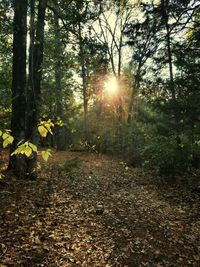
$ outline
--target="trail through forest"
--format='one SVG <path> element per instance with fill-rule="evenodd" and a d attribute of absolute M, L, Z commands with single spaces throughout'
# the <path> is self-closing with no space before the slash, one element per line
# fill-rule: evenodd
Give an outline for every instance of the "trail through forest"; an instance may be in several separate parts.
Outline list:
<path fill-rule="evenodd" d="M 47 165 L 41 162 L 40 178 L 36 181 L 22 181 L 15 179 L 9 172 L 0 185 L 0 266 L 21 266 L 25 267 L 32 266 L 57 266 L 61 267 L 68 266 L 86 266 L 91 267 L 128 266 L 132 267 L 147 266 L 185 266 L 200 266 L 200 240 L 199 191 L 194 189 L 194 181 L 185 184 L 181 181 L 170 185 L 153 173 L 134 168 L 126 168 L 120 160 L 105 156 L 87 153 L 63 152 L 55 152 Z"/>

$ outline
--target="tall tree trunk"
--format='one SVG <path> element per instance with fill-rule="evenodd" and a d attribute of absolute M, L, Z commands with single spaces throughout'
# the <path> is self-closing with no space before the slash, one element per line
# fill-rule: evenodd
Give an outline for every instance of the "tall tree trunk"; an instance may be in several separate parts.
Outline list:
<path fill-rule="evenodd" d="M 85 62 L 84 48 L 81 29 L 81 24 L 79 21 L 79 43 L 80 55 L 81 71 L 82 81 L 83 99 L 84 115 L 84 119 L 83 124 L 84 122 L 84 137 L 86 141 L 88 138 L 88 122 L 87 118 L 88 112 L 88 102 L 87 85 L 87 78 Z"/>
<path fill-rule="evenodd" d="M 36 132 L 37 130 L 35 126 L 34 128 L 35 122 L 36 103 L 35 98 L 35 90 L 34 69 L 34 58 L 35 54 L 34 53 L 35 31 L 35 0 L 30 0 L 30 37 L 29 58 L 29 73 L 27 91 L 27 106 L 26 127 L 26 140 L 30 140 L 32 143 L 37 144 L 36 136 Z M 35 152 L 31 155 L 31 158 L 27 158 L 27 169 L 28 177 L 31 178 L 36 178 L 36 166 L 37 156 Z"/>
<path fill-rule="evenodd" d="M 169 69 L 170 83 L 170 87 L 172 98 L 174 104 L 175 106 L 176 100 L 175 90 L 174 81 L 173 69 L 172 60 L 171 43 L 170 36 L 170 32 L 168 22 L 166 24 L 167 37 L 166 35 L 167 45 L 167 49 L 168 59 Z"/>
<path fill-rule="evenodd" d="M 171 43 L 170 33 L 169 18 L 168 10 L 169 6 L 169 0 L 163 0 L 161 1 L 162 13 L 163 19 L 166 31 L 166 38 L 167 52 L 169 68 L 170 87 L 170 89 L 172 97 L 173 102 L 174 106 L 176 103 L 175 88 L 174 84 L 173 65 L 172 60 Z"/>
<path fill-rule="evenodd" d="M 131 97 L 128 108 L 128 113 L 127 122 L 130 126 L 132 120 L 133 114 L 133 110 L 135 98 L 137 93 L 138 89 L 139 86 L 137 82 L 135 81 L 133 86 L 132 87 Z"/>
<path fill-rule="evenodd" d="M 45 20 L 46 0 L 40 0 L 38 6 L 38 12 L 36 30 L 36 35 L 34 38 L 34 28 L 32 30 L 31 42 L 29 64 L 29 71 L 30 69 L 29 78 L 29 85 L 30 87 L 28 97 L 29 97 L 28 101 L 29 105 L 27 120 L 27 138 L 36 145 L 38 141 L 37 129 L 39 113 L 40 105 L 41 88 L 42 72 L 43 53 L 44 41 L 44 30 Z M 28 164 L 27 171 L 29 178 L 36 178 L 36 171 L 37 155 L 35 152 L 30 159 L 27 159 Z M 34 16 L 34 4 L 35 0 L 31 0 L 32 4 L 32 16 Z M 32 23 L 32 27 L 34 27 L 34 17 L 33 18 Z"/>
<path fill-rule="evenodd" d="M 26 106 L 26 48 L 27 26 L 27 0 L 22 1 L 20 0 L 14 0 L 14 23 L 13 48 L 13 69 L 12 92 L 12 109 L 11 128 L 12 134 L 14 137 L 14 142 L 11 148 L 11 154 L 16 148 L 18 142 L 25 139 L 25 128 Z M 21 154 L 16 156 L 11 156 L 9 165 L 19 177 L 24 178 L 26 174 L 26 159 Z"/>
<path fill-rule="evenodd" d="M 131 97 L 130 100 L 128 108 L 128 113 L 127 122 L 130 126 L 130 124 L 132 120 L 132 114 L 134 110 L 133 111 L 134 107 L 134 101 L 138 91 L 140 84 L 140 76 L 141 64 L 139 63 L 137 70 L 137 72 L 134 79 L 134 83 L 132 87 Z"/>
<path fill-rule="evenodd" d="M 34 50 L 35 32 L 35 0 L 30 0 L 30 38 L 29 57 L 29 75 L 28 79 L 27 96 L 27 111 L 26 130 L 26 140 L 33 139 L 33 133 L 32 129 L 33 121 L 34 116 L 33 115 L 35 108 L 35 103 L 34 98 L 35 100 L 34 85 Z"/>
<path fill-rule="evenodd" d="M 34 78 L 35 82 L 34 87 L 35 91 L 36 103 L 39 104 L 40 104 L 41 89 L 42 73 L 43 54 L 44 46 L 44 34 L 45 18 L 46 4 L 46 0 L 41 0 L 39 1 L 38 10 L 38 14 L 36 32 L 35 44 L 34 53 Z"/>
<path fill-rule="evenodd" d="M 63 115 L 62 93 L 62 84 L 61 86 L 62 76 L 61 60 L 62 54 L 62 47 L 60 34 L 59 21 L 57 13 L 58 12 L 54 13 L 55 33 L 55 50 L 57 57 L 56 56 L 55 74 L 56 94 L 56 103 L 57 115 L 62 121 L 64 120 Z M 66 140 L 65 136 L 66 134 L 65 127 L 63 126 L 57 125 L 56 128 L 56 144 L 57 150 L 65 150 L 66 148 Z"/>
<path fill-rule="evenodd" d="M 175 90 L 174 76 L 173 69 L 172 55 L 171 46 L 171 38 L 170 34 L 169 17 L 168 10 L 169 4 L 169 0 L 162 0 L 161 5 L 162 3 L 162 7 L 165 25 L 166 31 L 166 36 L 167 52 L 169 68 L 169 75 L 170 81 L 169 88 L 171 93 L 173 109 L 175 124 L 176 140 L 177 144 L 177 148 L 180 153 L 181 151 L 180 142 L 181 144 L 181 142 L 179 134 L 179 121 L 177 115 L 177 102 Z"/>

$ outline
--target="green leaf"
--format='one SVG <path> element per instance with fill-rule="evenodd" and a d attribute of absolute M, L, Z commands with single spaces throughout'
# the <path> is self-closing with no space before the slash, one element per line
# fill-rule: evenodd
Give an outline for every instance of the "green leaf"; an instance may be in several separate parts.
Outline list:
<path fill-rule="evenodd" d="M 195 144 L 198 144 L 196 145 L 200 146 L 200 140 L 196 141 Z"/>

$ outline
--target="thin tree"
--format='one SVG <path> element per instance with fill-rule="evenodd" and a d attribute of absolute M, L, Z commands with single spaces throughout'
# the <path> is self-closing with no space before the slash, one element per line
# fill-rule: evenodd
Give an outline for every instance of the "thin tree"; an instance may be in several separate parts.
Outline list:
<path fill-rule="evenodd" d="M 55 43 L 55 53 L 56 57 L 55 62 L 55 76 L 56 96 L 56 114 L 62 121 L 64 120 L 63 111 L 63 104 L 62 81 L 62 66 L 61 62 L 62 58 L 62 38 L 60 34 L 60 29 L 58 13 L 56 12 L 55 11 L 54 15 Z M 65 150 L 66 148 L 65 128 L 64 125 L 57 125 L 56 128 L 56 144 L 57 150 Z"/>

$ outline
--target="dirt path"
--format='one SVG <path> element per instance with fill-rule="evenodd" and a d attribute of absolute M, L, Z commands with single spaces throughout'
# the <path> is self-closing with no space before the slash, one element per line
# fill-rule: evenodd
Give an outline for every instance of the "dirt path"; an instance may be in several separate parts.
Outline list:
<path fill-rule="evenodd" d="M 160 179 L 151 173 L 146 173 L 138 169 L 125 169 L 123 165 L 109 157 L 83 153 L 74 153 L 64 152 L 56 153 L 47 166 L 42 164 L 40 178 L 36 181 L 17 181 L 13 178 L 0 184 L 0 267 L 9 266 L 46 266 L 50 267 L 79 266 L 97 267 L 122 266 L 138 267 L 143 266 L 156 267 L 179 266 L 184 267 L 189 266 L 200 267 L 200 198 L 198 193 L 192 191 L 189 186 L 169 186 L 161 183 Z"/>

